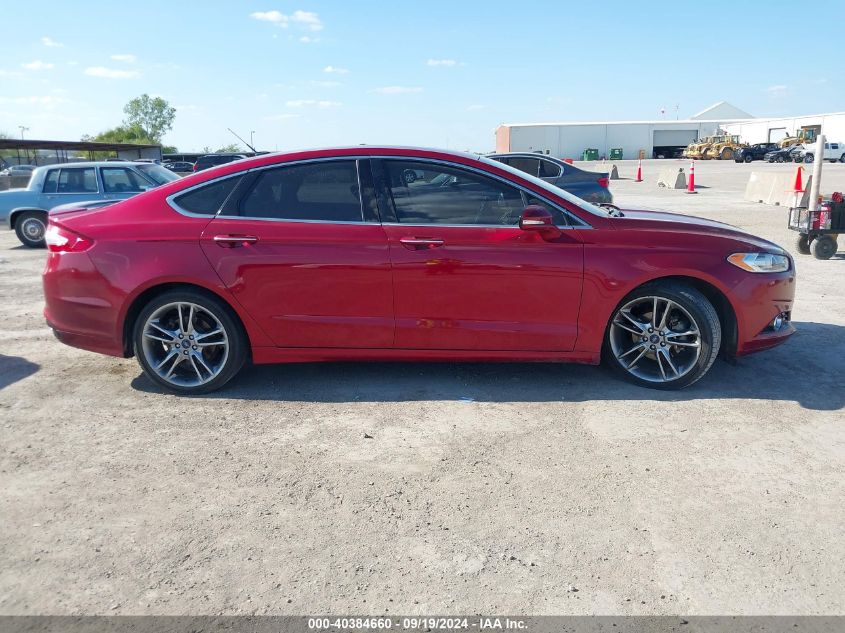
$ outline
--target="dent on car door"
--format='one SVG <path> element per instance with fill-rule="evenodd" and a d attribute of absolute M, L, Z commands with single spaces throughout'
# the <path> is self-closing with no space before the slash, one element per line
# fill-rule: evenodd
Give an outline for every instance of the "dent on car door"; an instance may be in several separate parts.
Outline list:
<path fill-rule="evenodd" d="M 576 230 L 564 230 L 556 240 L 548 241 L 536 233 L 522 231 L 517 224 L 527 201 L 520 190 L 494 177 L 456 165 L 397 159 L 374 160 L 380 208 L 388 237 L 393 268 L 396 327 L 396 347 L 408 349 L 477 350 L 572 350 L 575 342 L 582 279 L 583 247 Z M 425 177 L 409 184 L 401 175 L 408 168 L 423 173 Z M 556 210 L 565 226 L 566 220 L 561 211 Z"/>
<path fill-rule="evenodd" d="M 203 233 L 201 241 L 204 251 L 228 289 L 279 347 L 361 348 L 389 348 L 393 345 L 394 330 L 391 268 L 386 235 L 376 215 L 368 161 L 352 159 L 282 165 L 254 172 L 244 178 Z"/>

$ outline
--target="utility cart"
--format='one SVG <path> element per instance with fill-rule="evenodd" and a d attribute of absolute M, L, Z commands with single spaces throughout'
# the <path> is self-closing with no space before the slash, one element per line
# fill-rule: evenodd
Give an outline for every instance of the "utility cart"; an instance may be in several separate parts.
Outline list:
<path fill-rule="evenodd" d="M 805 207 L 796 207 L 790 209 L 788 228 L 799 233 L 797 240 L 797 250 L 804 255 L 812 253 L 815 258 L 824 260 L 829 259 L 837 252 L 838 245 L 837 241 L 839 234 L 845 233 L 845 204 L 841 193 L 834 193 L 830 200 L 825 200 L 821 202 L 816 210 L 811 212 Z"/>

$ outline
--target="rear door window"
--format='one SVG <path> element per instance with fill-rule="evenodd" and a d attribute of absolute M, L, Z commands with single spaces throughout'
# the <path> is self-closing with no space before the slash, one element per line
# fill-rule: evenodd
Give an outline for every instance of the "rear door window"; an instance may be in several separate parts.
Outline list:
<path fill-rule="evenodd" d="M 338 222 L 364 222 L 363 216 L 356 160 L 339 160 L 284 166 L 262 171 L 250 189 L 242 198 L 239 205 L 239 214 L 244 217 L 288 220 Z"/>
<path fill-rule="evenodd" d="M 60 172 L 57 189 L 57 193 L 77 194 L 78 193 L 98 193 L 98 187 L 94 168 L 75 168 L 67 169 L 63 168 Z"/>
<path fill-rule="evenodd" d="M 540 164 L 539 159 L 518 157 L 511 157 L 509 165 L 519 170 L 534 176 L 538 176 Z"/>

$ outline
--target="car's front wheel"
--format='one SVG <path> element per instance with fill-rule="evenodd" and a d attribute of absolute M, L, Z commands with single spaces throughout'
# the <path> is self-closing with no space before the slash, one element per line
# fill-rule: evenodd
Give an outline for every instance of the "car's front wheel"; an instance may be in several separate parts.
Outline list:
<path fill-rule="evenodd" d="M 168 291 L 154 298 L 142 309 L 136 321 L 133 336 L 135 354 L 144 373 L 155 383 L 168 390 L 187 395 L 207 393 L 221 387 L 234 377 L 244 364 L 247 353 L 247 338 L 236 318 L 222 301 L 192 289 Z"/>
<path fill-rule="evenodd" d="M 33 248 L 43 248 L 45 245 L 46 221 L 47 223 L 46 213 L 41 211 L 28 211 L 21 214 L 15 221 L 15 231 L 18 238 L 25 246 Z"/>
<path fill-rule="evenodd" d="M 717 356 L 721 343 L 721 328 L 717 312 L 705 296 L 692 287 L 672 282 L 657 282 L 641 287 L 629 295 L 616 310 L 607 328 L 603 352 L 604 361 L 614 370 L 630 381 L 642 386 L 659 389 L 678 389 L 691 385 L 707 373 Z"/>
<path fill-rule="evenodd" d="M 753 159 L 752 155 L 749 154 L 744 157 L 744 162 L 749 163 L 750 163 L 754 160 Z"/>
<path fill-rule="evenodd" d="M 814 161 L 814 155 L 812 154 L 805 154 L 803 158 L 803 162 L 806 163 L 813 163 Z"/>

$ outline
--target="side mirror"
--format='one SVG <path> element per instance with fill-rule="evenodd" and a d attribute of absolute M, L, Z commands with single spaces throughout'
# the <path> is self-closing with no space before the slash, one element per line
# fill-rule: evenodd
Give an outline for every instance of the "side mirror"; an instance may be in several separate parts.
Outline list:
<path fill-rule="evenodd" d="M 521 230 L 526 231 L 540 232 L 543 238 L 554 238 L 561 235 L 561 231 L 555 226 L 553 217 L 547 209 L 539 205 L 529 205 L 524 209 L 519 222 L 519 226 Z"/>

